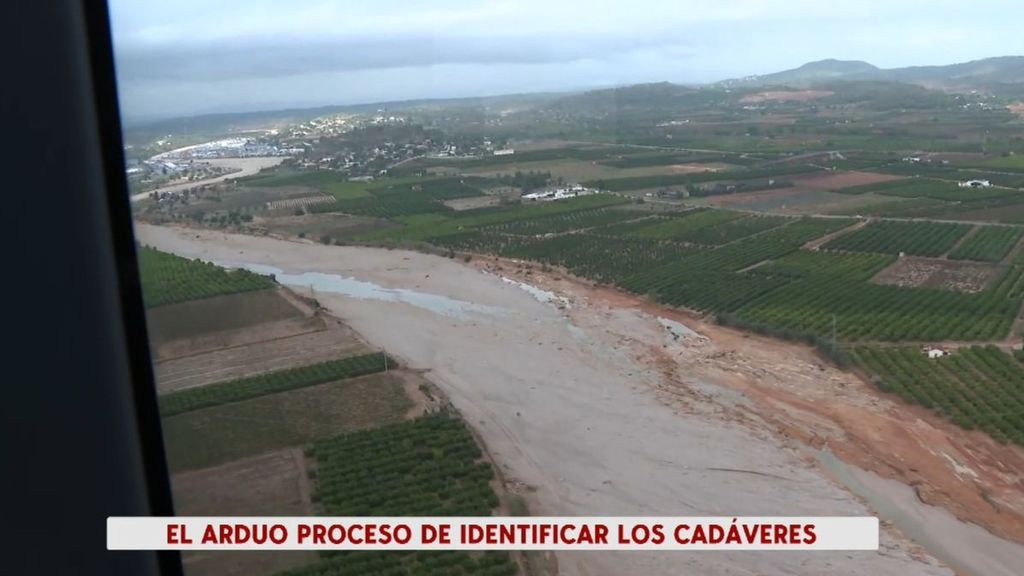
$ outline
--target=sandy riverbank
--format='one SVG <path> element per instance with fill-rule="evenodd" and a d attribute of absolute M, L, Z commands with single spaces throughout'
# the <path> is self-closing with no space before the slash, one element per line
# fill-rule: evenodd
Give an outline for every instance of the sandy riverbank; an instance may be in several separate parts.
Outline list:
<path fill-rule="evenodd" d="M 497 263 L 502 269 L 398 250 L 327 246 L 214 232 L 138 226 L 140 241 L 178 254 L 223 262 L 271 265 L 290 273 L 323 272 L 475 304 L 478 310 L 464 315 L 443 314 L 408 300 L 371 300 L 317 291 L 316 298 L 363 335 L 414 368 L 425 368 L 483 439 L 508 479 L 530 500 L 535 513 L 557 515 L 857 515 L 870 513 L 865 504 L 830 478 L 809 453 L 825 442 L 841 457 L 859 464 L 877 458 L 871 436 L 893 433 L 894 407 L 871 393 L 857 378 L 822 365 L 804 348 L 740 334 L 668 314 L 706 337 L 699 338 L 667 329 L 657 309 L 618 293 Z M 887 529 L 878 553 L 558 554 L 560 574 L 585 574 L 951 574 L 922 551 Z M 992 536 L 993 547 L 965 549 L 961 565 L 995 567 L 989 574 L 1012 574 L 1021 548 Z M 934 442 L 943 429 L 910 411 L 906 426 L 921 424 L 918 439 Z M 536 284 L 569 301 L 547 299 L 502 279 L 502 274 Z M 959 462 L 986 476 L 984 464 L 954 451 Z M 847 402 L 861 411 L 838 412 Z M 970 455 L 990 454 L 988 445 Z M 884 420 L 862 419 L 877 412 Z M 934 449 L 954 449 L 948 441 Z M 881 424 L 882 430 L 860 429 Z"/>

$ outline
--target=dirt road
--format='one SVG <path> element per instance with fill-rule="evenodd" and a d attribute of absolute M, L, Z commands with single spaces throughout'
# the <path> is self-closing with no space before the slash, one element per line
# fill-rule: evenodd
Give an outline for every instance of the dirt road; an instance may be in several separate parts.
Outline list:
<path fill-rule="evenodd" d="M 227 174 L 201 180 L 172 184 L 145 192 L 132 195 L 130 200 L 134 202 L 148 198 L 155 192 L 162 193 L 172 193 L 195 187 L 219 182 L 230 179 L 254 175 L 264 168 L 275 166 L 281 163 L 285 157 L 272 157 L 227 158 L 203 160 L 209 164 L 235 170 Z"/>
<path fill-rule="evenodd" d="M 871 514 L 864 502 L 839 485 L 813 457 L 818 448 L 827 446 L 843 459 L 865 464 L 898 419 L 882 404 L 883 429 L 861 429 L 880 422 L 857 420 L 885 401 L 856 386 L 857 378 L 820 365 L 806 349 L 707 326 L 681 315 L 669 315 L 697 330 L 702 337 L 667 328 L 658 316 L 667 313 L 616 292 L 509 267 L 488 272 L 485 265 L 396 250 L 327 246 L 213 232 L 138 226 L 140 241 L 178 254 L 221 262 L 271 265 L 291 274 L 287 282 L 317 287 L 317 299 L 365 337 L 414 368 L 425 368 L 483 439 L 511 485 L 522 486 L 534 513 L 553 515 L 849 515 Z M 879 553 L 588 553 L 558 555 L 560 573 L 570 575 L 626 574 L 889 575 L 935 575 L 952 573 L 894 531 L 885 529 Z M 1015 574 L 1020 547 L 976 529 L 983 544 L 959 551 L 958 567 L 970 567 L 978 575 Z M 369 299 L 324 291 L 338 284 L 322 274 L 351 277 L 389 289 L 402 289 L 401 297 Z M 502 274 L 557 292 L 558 299 L 502 280 Z M 860 433 L 849 446 L 866 446 L 859 452 L 847 448 L 847 425 Z M 845 402 L 865 409 L 840 419 Z M 968 463 L 979 476 L 987 472 L 979 458 Z M 938 526 L 934 538 L 955 537 Z M 965 450 L 975 438 L 964 433 Z M 903 420 L 915 426 L 917 412 Z M 973 456 L 989 454 L 984 444 Z M 967 455 L 951 452 L 963 464 Z M 432 302 L 443 295 L 444 307 Z"/>

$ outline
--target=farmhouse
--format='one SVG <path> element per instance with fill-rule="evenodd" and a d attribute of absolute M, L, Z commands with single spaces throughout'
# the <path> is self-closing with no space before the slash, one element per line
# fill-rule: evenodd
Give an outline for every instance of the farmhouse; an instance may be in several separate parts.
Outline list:
<path fill-rule="evenodd" d="M 558 188 L 551 190 L 544 190 L 523 195 L 522 200 L 543 201 L 551 201 L 564 199 L 593 194 L 597 192 L 597 190 L 587 188 L 579 184 L 575 184 L 568 187 Z"/>
<path fill-rule="evenodd" d="M 962 188 L 981 188 L 990 187 L 991 185 L 990 180 L 970 180 L 966 181 L 959 182 L 959 186 Z"/>

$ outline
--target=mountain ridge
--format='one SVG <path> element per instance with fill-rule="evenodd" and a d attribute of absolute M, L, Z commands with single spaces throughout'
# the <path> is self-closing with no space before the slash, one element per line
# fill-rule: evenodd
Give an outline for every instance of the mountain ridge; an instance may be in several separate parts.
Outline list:
<path fill-rule="evenodd" d="M 767 74 L 724 80 L 712 85 L 727 87 L 780 85 L 805 86 L 826 81 L 847 80 L 878 80 L 920 84 L 932 87 L 959 88 L 965 87 L 984 88 L 990 85 L 1024 83 L 1024 56 L 1011 55 L 987 58 L 946 65 L 912 66 L 884 69 L 863 61 L 828 59 L 809 62 L 795 68 Z"/>

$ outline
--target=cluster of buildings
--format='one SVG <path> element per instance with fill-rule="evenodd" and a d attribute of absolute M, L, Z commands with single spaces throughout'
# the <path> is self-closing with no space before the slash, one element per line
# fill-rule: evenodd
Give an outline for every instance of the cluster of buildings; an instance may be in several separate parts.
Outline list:
<path fill-rule="evenodd" d="M 355 119 L 349 124 L 353 129 L 343 138 L 316 137 L 298 142 L 307 152 L 297 164 L 300 168 L 338 171 L 353 177 L 385 175 L 389 169 L 417 159 L 428 158 L 475 159 L 491 154 L 500 156 L 514 154 L 514 149 L 498 147 L 488 139 L 477 138 L 441 139 L 436 134 L 410 129 L 396 128 L 394 133 L 374 131 L 368 132 L 366 138 L 362 137 L 363 132 L 354 128 L 373 123 L 375 119 L 363 120 Z M 382 123 L 389 124 L 397 117 L 380 117 Z"/>
<path fill-rule="evenodd" d="M 228 171 L 228 168 L 213 165 L 207 162 L 190 159 L 183 160 L 177 159 L 160 159 L 155 157 L 145 161 L 129 160 L 125 170 L 130 182 L 136 182 L 142 184 L 174 180 L 184 178 L 191 180 L 200 180 L 220 175 Z"/>
<path fill-rule="evenodd" d="M 286 139 L 330 138 L 346 134 L 363 127 L 370 126 L 395 126 L 408 125 L 411 121 L 406 117 L 389 114 L 384 110 L 378 110 L 374 116 L 363 116 L 352 114 L 336 114 L 315 118 L 290 127 L 281 135 Z"/>
<path fill-rule="evenodd" d="M 551 189 L 543 190 L 522 195 L 522 200 L 527 201 L 555 201 L 599 193 L 598 189 L 588 188 L 578 184 L 574 184 L 569 186 Z"/>
<path fill-rule="evenodd" d="M 153 156 L 146 162 L 175 162 L 210 159 L 279 156 L 292 156 L 304 153 L 304 149 L 300 147 L 280 147 L 261 138 L 247 137 L 233 137 L 180 148 Z"/>

